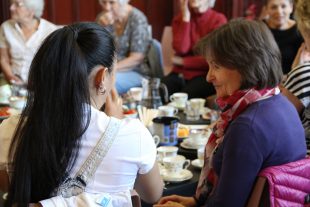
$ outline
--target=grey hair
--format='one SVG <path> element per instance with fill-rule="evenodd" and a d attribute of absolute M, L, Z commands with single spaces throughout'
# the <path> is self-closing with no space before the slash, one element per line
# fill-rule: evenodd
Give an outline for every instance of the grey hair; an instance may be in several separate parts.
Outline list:
<path fill-rule="evenodd" d="M 34 11 L 34 16 L 38 18 L 42 18 L 41 17 L 43 13 L 44 7 L 44 0 L 24 0 L 24 3 L 27 8 Z"/>

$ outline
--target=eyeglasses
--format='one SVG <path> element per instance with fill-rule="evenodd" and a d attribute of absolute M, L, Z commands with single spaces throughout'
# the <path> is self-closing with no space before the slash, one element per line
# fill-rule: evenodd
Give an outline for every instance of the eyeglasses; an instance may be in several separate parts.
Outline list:
<path fill-rule="evenodd" d="M 17 7 L 22 7 L 26 5 L 22 2 L 15 1 L 10 3 L 12 4 L 10 5 L 13 5 Z"/>

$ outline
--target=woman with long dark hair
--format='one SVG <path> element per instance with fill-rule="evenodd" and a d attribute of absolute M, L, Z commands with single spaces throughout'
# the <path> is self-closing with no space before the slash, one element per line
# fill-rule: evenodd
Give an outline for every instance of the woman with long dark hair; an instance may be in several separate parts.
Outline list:
<path fill-rule="evenodd" d="M 160 197 L 162 190 L 162 183 L 156 162 L 156 148 L 153 140 L 148 130 L 136 119 L 117 119 L 110 116 L 122 118 L 121 105 L 114 87 L 114 75 L 115 47 L 113 37 L 102 27 L 94 23 L 78 23 L 54 31 L 45 41 L 35 56 L 31 66 L 28 85 L 29 89 L 27 104 L 20 117 L 13 116 L 3 122 L 0 127 L 0 166 L 6 166 L 10 180 L 8 199 L 5 206 L 13 206 L 11 205 L 23 206 L 59 195 L 59 188 L 68 178 L 72 178 L 79 170 L 99 140 L 109 128 L 111 121 L 117 122 L 119 127 L 114 140 L 94 174 L 90 182 L 86 185 L 85 192 L 95 194 L 104 192 L 114 194 L 120 192 L 126 192 L 135 187 L 142 199 L 148 202 L 154 202 Z M 105 113 L 99 110 L 105 103 Z"/>

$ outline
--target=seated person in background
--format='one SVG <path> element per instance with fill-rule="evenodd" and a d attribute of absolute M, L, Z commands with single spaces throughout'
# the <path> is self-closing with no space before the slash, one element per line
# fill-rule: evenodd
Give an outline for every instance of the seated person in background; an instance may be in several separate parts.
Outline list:
<path fill-rule="evenodd" d="M 149 45 L 151 36 L 147 19 L 141 11 L 128 4 L 128 0 L 98 0 L 103 10 L 97 17 L 97 22 L 104 26 L 108 26 L 112 31 L 116 40 L 117 48 L 116 80 L 116 88 L 119 94 L 124 94 L 132 87 L 137 87 L 141 86 L 141 82 L 143 75 L 147 75 L 147 71 L 143 71 L 141 64 L 143 63 L 145 55 Z"/>
<path fill-rule="evenodd" d="M 211 9 L 210 3 L 214 4 L 214 0 L 180 0 L 180 6 L 181 10 L 180 14 L 173 19 L 172 27 L 173 37 L 173 47 L 176 53 L 172 60 L 174 66 L 171 73 L 167 77 L 163 77 L 163 81 L 167 86 L 170 95 L 176 92 L 183 92 L 188 93 L 189 98 L 205 98 L 215 93 L 213 86 L 205 81 L 205 77 L 208 71 L 208 65 L 206 61 L 203 57 L 194 54 L 193 48 L 197 41 L 215 29 L 226 23 L 226 16 Z"/>
<path fill-rule="evenodd" d="M 272 33 L 279 47 L 281 53 L 282 59 L 282 70 L 285 75 L 291 71 L 292 65 L 299 48 L 303 41 L 303 39 L 298 30 L 295 20 L 292 20 L 290 17 L 293 11 L 293 0 L 265 0 L 265 12 L 268 17 L 264 21 Z"/>
<path fill-rule="evenodd" d="M 10 182 L 7 205 L 25 206 L 31 202 L 36 203 L 40 201 L 43 206 L 50 206 L 54 202 L 59 205 L 65 202 L 62 189 L 65 180 L 74 177 L 101 137 L 106 133 L 111 136 L 107 131 L 117 127 L 117 133 L 106 154 L 85 189 L 85 193 L 92 195 L 107 193 L 112 196 L 112 204 L 118 200 L 113 200 L 113 195 L 122 192 L 130 197 L 129 190 L 135 188 L 143 200 L 152 203 L 157 201 L 161 196 L 163 184 L 156 161 L 156 147 L 152 136 L 138 119 L 122 119 L 122 104 L 117 95 L 114 85 L 114 75 L 115 47 L 113 38 L 107 30 L 95 23 L 77 23 L 57 30 L 47 37 L 35 56 L 31 65 L 28 85 L 29 91 L 26 107 L 20 116 L 12 116 L 0 124 L 0 166 L 3 172 L 9 171 Z M 98 111 L 105 102 L 105 112 Z M 128 206 L 128 202 L 119 206 Z"/>
<path fill-rule="evenodd" d="M 27 84 L 29 68 L 34 55 L 44 39 L 48 35 L 57 28 L 57 26 L 41 18 L 44 7 L 44 0 L 12 0 L 10 6 L 11 18 L 3 23 L 0 28 L 0 62 L 3 74 L 8 82 L 14 82 L 18 84 Z"/>
<path fill-rule="evenodd" d="M 310 9 L 310 1 L 306 0 L 297 0 L 296 5 L 295 15 L 298 27 L 304 39 L 303 49 L 302 54 L 298 54 L 295 59 L 302 59 L 298 66 L 291 71 L 288 75 L 287 80 L 284 85 L 282 89 L 283 94 L 287 96 L 290 101 L 294 104 L 297 110 L 301 117 L 302 122 L 305 129 L 306 137 L 308 145 L 308 149 L 310 149 L 310 91 L 309 87 L 310 73 L 310 63 L 307 57 L 306 57 L 309 53 L 308 48 L 310 48 Z"/>
<path fill-rule="evenodd" d="M 278 86 L 282 79 L 282 74 L 279 49 L 266 25 L 260 22 L 243 20 L 233 20 L 210 34 L 198 44 L 209 64 L 209 71 L 206 79 L 214 85 L 216 92 L 218 105 L 222 111 L 219 119 L 216 123 L 205 149 L 205 159 L 195 197 L 185 197 L 174 195 L 162 198 L 156 207 L 165 206 L 181 206 L 192 207 L 197 206 L 220 207 L 241 207 L 245 206 L 259 172 L 266 167 L 284 164 L 304 158 L 306 154 L 306 148 L 303 129 L 297 113 L 293 106 L 280 92 Z"/>

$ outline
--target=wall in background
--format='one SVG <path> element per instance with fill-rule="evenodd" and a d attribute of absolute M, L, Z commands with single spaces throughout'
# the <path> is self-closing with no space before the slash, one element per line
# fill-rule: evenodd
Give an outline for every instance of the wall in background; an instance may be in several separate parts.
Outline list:
<path fill-rule="evenodd" d="M 97 0 L 45 0 L 45 8 L 43 18 L 60 25 L 71 24 L 69 23 L 80 21 L 94 21 L 96 16 L 100 12 L 100 7 Z M 165 25 L 170 25 L 173 17 L 178 11 L 179 0 L 131 0 L 130 3 L 145 13 L 152 27 L 153 35 L 156 39 L 160 40 Z M 258 5 L 258 11 L 261 6 L 261 0 L 217 0 L 215 7 L 215 10 L 219 11 L 225 14 L 229 19 L 235 17 L 244 16 L 245 9 L 251 4 L 254 3 Z M 10 0 L 0 0 L 0 23 L 1 23 L 9 18 L 9 12 Z"/>

